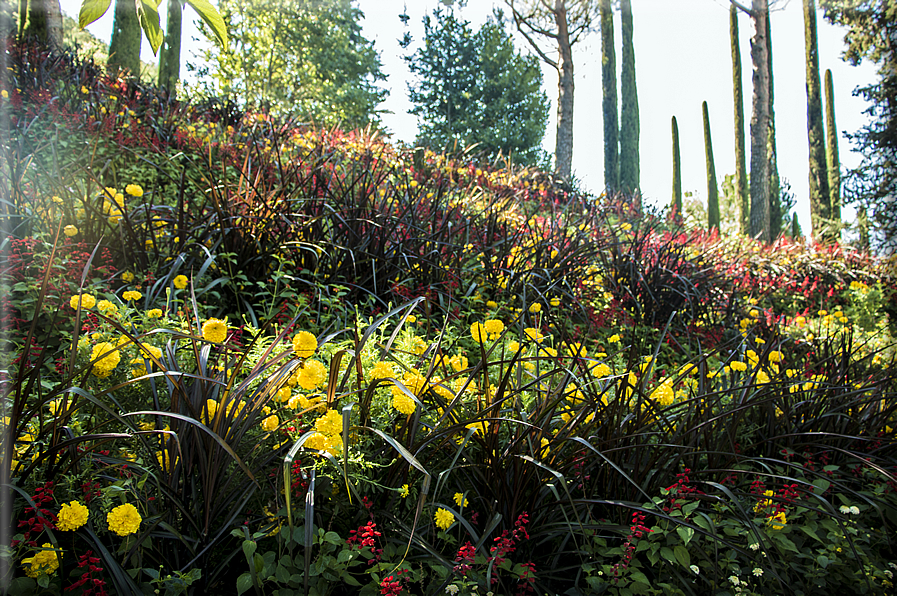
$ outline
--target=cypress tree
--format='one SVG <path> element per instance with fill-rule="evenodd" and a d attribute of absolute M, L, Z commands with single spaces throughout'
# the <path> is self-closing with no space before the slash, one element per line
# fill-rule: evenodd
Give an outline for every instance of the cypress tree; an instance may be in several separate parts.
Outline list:
<path fill-rule="evenodd" d="M 835 119 L 835 115 L 832 74 L 830 68 L 825 74 L 826 120 L 825 124 L 827 144 L 827 162 L 830 198 L 831 218 L 837 230 L 841 222 L 840 165 L 837 130 Z M 839 234 L 836 230 L 834 233 L 836 240 Z"/>
<path fill-rule="evenodd" d="M 751 207 L 750 212 L 750 236 L 766 244 L 770 243 L 769 176 L 767 150 L 768 143 L 769 75 L 766 36 L 766 21 L 769 15 L 768 0 L 752 0 L 750 15 L 755 26 L 751 44 L 752 70 L 752 112 L 750 128 L 751 145 L 750 184 Z"/>
<path fill-rule="evenodd" d="M 673 115 L 673 217 L 682 217 L 682 163 L 679 157 L 679 126 L 676 122 L 676 117 Z"/>
<path fill-rule="evenodd" d="M 633 40 L 633 28 L 631 0 L 621 0 L 622 20 L 621 109 L 620 147 L 620 181 L 621 189 L 626 193 L 636 193 L 639 188 L 640 169 L 639 156 L 639 137 L 640 129 Z"/>
<path fill-rule="evenodd" d="M 815 0 L 803 0 L 805 34 L 806 82 L 807 100 L 807 116 L 809 155 L 809 186 L 812 234 L 818 241 L 829 242 L 833 240 L 831 225 L 831 210 L 825 149 L 825 139 L 822 115 L 818 54 Z"/>
<path fill-rule="evenodd" d="M 746 163 L 743 97 L 742 68 L 738 33 L 737 8 L 731 4 L 730 11 L 730 37 L 733 71 L 734 120 L 735 132 L 735 178 L 734 183 L 735 197 L 739 218 L 739 231 L 743 234 L 748 234 L 750 212 Z"/>
<path fill-rule="evenodd" d="M 61 47 L 63 42 L 62 23 L 62 15 L 59 0 L 18 0 L 18 32 L 20 36 L 25 35 L 35 37 L 53 46 Z M 12 6 L 7 7 L 4 1 L 0 5 L 0 11 L 13 10 Z"/>
<path fill-rule="evenodd" d="M 770 227 L 770 238 L 773 242 L 782 232 L 781 226 L 783 217 L 781 199 L 780 182 L 777 164 L 777 153 L 775 135 L 774 95 L 774 76 L 772 62 L 771 20 L 767 14 L 766 25 L 767 55 L 767 62 L 769 77 L 767 150 L 769 185 Z"/>
<path fill-rule="evenodd" d="M 681 166 L 679 142 L 679 135 L 677 121 L 674 115 L 671 120 L 672 128 L 673 173 L 672 190 L 672 198 L 673 218 L 682 218 L 682 197 L 681 174 Z"/>
<path fill-rule="evenodd" d="M 128 0 L 115 0 L 115 5 L 113 21 L 113 29 L 109 49 L 109 55 L 107 66 L 111 73 L 116 74 L 122 69 L 129 71 L 131 77 L 139 77 L 140 71 L 140 49 L 142 33 L 137 13 L 133 2 Z"/>
<path fill-rule="evenodd" d="M 619 143 L 615 54 L 614 42 L 613 19 L 610 0 L 601 0 L 600 7 L 600 23 L 601 29 L 603 112 L 604 152 L 604 173 L 605 187 L 609 194 L 619 190 Z"/>
<path fill-rule="evenodd" d="M 703 124 L 708 190 L 707 208 L 708 216 L 708 230 L 711 231 L 715 229 L 719 232 L 720 218 L 720 214 L 717 179 L 716 177 L 712 146 L 708 106 L 705 100 L 702 105 Z"/>
<path fill-rule="evenodd" d="M 168 0 L 166 31 L 160 51 L 158 82 L 160 87 L 167 88 L 173 95 L 179 80 L 181 41 L 182 21 L 182 8 L 180 0 Z"/>

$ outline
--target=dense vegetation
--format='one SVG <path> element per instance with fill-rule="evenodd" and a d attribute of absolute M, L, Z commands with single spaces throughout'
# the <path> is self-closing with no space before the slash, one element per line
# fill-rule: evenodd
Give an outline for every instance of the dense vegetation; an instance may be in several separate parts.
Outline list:
<path fill-rule="evenodd" d="M 723 239 L 630 206 L 626 197 L 586 196 L 538 171 L 480 165 L 464 156 L 398 148 L 372 134 L 315 128 L 247 113 L 222 100 L 186 105 L 141 84 L 106 78 L 90 64 L 35 46 L 10 46 L 12 82 L 0 101 L 9 136 L 3 144 L 0 294 L 3 322 L 0 398 L 6 410 L 0 473 L 15 535 L 3 554 L 9 593 L 487 594 L 676 594 L 887 593 L 893 591 L 897 481 L 893 264 L 841 248 Z"/>

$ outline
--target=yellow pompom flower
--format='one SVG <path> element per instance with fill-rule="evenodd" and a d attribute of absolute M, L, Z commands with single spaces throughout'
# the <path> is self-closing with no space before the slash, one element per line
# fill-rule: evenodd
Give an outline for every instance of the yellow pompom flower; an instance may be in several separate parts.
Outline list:
<path fill-rule="evenodd" d="M 102 313 L 107 316 L 112 316 L 118 312 L 118 308 L 115 304 L 108 300 L 101 300 L 96 303 L 97 309 Z"/>
<path fill-rule="evenodd" d="M 409 396 L 400 390 L 396 391 L 395 387 L 393 391 L 392 407 L 404 414 L 409 415 L 413 414 L 416 409 L 416 402 Z"/>
<path fill-rule="evenodd" d="M 37 579 L 42 575 L 52 575 L 59 567 L 59 560 L 57 552 L 50 543 L 44 543 L 41 550 L 32 557 L 26 558 L 21 561 L 29 578 Z"/>
<path fill-rule="evenodd" d="M 309 358 L 314 354 L 318 346 L 317 338 L 312 334 L 306 331 L 300 331 L 293 339 L 292 341 L 295 354 L 300 358 Z"/>
<path fill-rule="evenodd" d="M 767 519 L 767 523 L 772 530 L 781 530 L 785 528 L 787 524 L 787 518 L 785 512 L 780 512 L 772 516 Z"/>
<path fill-rule="evenodd" d="M 498 340 L 505 328 L 504 324 L 501 320 L 495 319 L 485 320 L 483 327 L 488 334 L 490 340 Z"/>
<path fill-rule="evenodd" d="M 308 391 L 312 391 L 323 385 L 327 382 L 327 369 L 322 363 L 316 360 L 307 360 L 298 371 L 297 380 L 300 387 Z"/>
<path fill-rule="evenodd" d="M 136 291 L 132 290 L 124 292 L 122 296 L 125 301 L 138 301 L 142 296 L 141 292 Z"/>
<path fill-rule="evenodd" d="M 162 310 L 160 309 L 151 309 L 146 312 L 147 319 L 148 318 L 161 318 L 163 314 Z"/>
<path fill-rule="evenodd" d="M 539 303 L 534 303 L 529 306 L 529 312 L 535 314 L 540 312 L 542 308 L 541 304 Z"/>
<path fill-rule="evenodd" d="M 267 432 L 272 432 L 276 430 L 279 425 L 279 418 L 275 415 L 271 415 L 264 419 L 261 425 L 262 429 Z"/>
<path fill-rule="evenodd" d="M 227 337 L 227 326 L 225 322 L 215 318 L 210 318 L 202 325 L 202 337 L 206 340 L 215 343 L 222 343 Z"/>
<path fill-rule="evenodd" d="M 129 271 L 125 271 L 127 272 L 122 273 L 121 277 L 124 282 L 128 283 L 132 283 L 135 279 L 135 275 Z"/>
<path fill-rule="evenodd" d="M 107 522 L 109 526 L 109 530 L 123 537 L 138 532 L 142 518 L 137 509 L 129 503 L 117 506 L 107 514 Z"/>
<path fill-rule="evenodd" d="M 188 278 L 183 275 L 177 275 L 173 280 L 173 284 L 176 289 L 185 289 L 188 284 Z"/>
<path fill-rule="evenodd" d="M 64 234 L 69 237 L 73 237 L 78 234 L 79 231 L 77 227 L 73 225 L 66 225 L 63 229 Z"/>
<path fill-rule="evenodd" d="M 607 341 L 610 343 L 616 343 L 620 342 L 621 338 L 619 334 L 614 334 L 609 337 Z"/>
<path fill-rule="evenodd" d="M 144 193 L 142 187 L 136 184 L 128 184 L 125 189 L 125 192 L 130 195 L 136 197 L 142 197 Z"/>
<path fill-rule="evenodd" d="M 324 415 L 318 418 L 315 422 L 315 430 L 330 437 L 340 436 L 343 430 L 343 419 L 340 413 L 335 410 L 328 410 Z"/>
<path fill-rule="evenodd" d="M 72 308 L 77 310 L 80 304 L 81 310 L 88 310 L 93 308 L 97 302 L 93 296 L 89 294 L 80 294 L 82 295 L 72 296 L 69 303 Z"/>
<path fill-rule="evenodd" d="M 121 359 L 121 355 L 116 346 L 108 342 L 101 342 L 93 347 L 90 360 L 94 361 L 92 373 L 99 378 L 105 378 L 109 376 L 113 369 L 117 367 Z"/>
<path fill-rule="evenodd" d="M 384 379 L 394 376 L 394 370 L 392 366 L 389 362 L 379 361 L 374 366 L 369 375 L 371 379 Z"/>
<path fill-rule="evenodd" d="M 488 334 L 484 326 L 478 321 L 471 324 L 470 331 L 471 335 L 475 341 L 482 344 L 488 339 Z"/>
<path fill-rule="evenodd" d="M 435 523 L 440 529 L 445 530 L 449 528 L 454 522 L 454 515 L 450 512 L 442 508 L 438 508 L 434 516 Z"/>
<path fill-rule="evenodd" d="M 747 364 L 743 362 L 739 361 L 732 361 L 729 365 L 732 371 L 743 372 L 747 370 Z"/>
<path fill-rule="evenodd" d="M 77 501 L 73 499 L 70 503 L 62 505 L 58 517 L 57 528 L 62 531 L 73 531 L 78 529 L 84 525 L 88 519 L 89 512 L 88 508 Z"/>
<path fill-rule="evenodd" d="M 455 493 L 453 498 L 457 506 L 462 508 L 467 507 L 468 503 L 468 499 L 464 497 L 463 493 Z"/>

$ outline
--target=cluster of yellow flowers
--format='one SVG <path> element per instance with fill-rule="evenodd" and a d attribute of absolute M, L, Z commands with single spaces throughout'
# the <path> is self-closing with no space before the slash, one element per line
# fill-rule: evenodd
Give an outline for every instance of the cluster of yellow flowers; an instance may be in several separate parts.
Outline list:
<path fill-rule="evenodd" d="M 315 423 L 315 432 L 306 441 L 304 445 L 309 448 L 325 451 L 336 457 L 342 448 L 342 441 L 343 419 L 339 412 L 335 410 L 328 410 L 325 414 L 318 418 Z"/>
<path fill-rule="evenodd" d="M 26 575 L 31 578 L 37 579 L 42 575 L 52 575 L 59 567 L 59 562 L 58 553 L 50 543 L 44 543 L 41 550 L 31 557 L 23 559 L 22 563 L 25 568 Z"/>

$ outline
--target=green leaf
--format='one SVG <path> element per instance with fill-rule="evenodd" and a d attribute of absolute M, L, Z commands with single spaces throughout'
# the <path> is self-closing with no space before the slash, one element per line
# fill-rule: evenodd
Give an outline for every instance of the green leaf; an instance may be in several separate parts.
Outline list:
<path fill-rule="evenodd" d="M 694 529 L 690 527 L 684 526 L 677 526 L 676 530 L 686 547 L 694 535 Z"/>
<path fill-rule="evenodd" d="M 225 23 L 221 16 L 211 3 L 206 0 L 186 0 L 189 5 L 195 10 L 205 23 L 209 26 L 216 36 L 221 47 L 226 49 L 228 44 L 227 37 L 227 31 Z"/>
<path fill-rule="evenodd" d="M 674 553 L 676 558 L 680 564 L 684 567 L 689 567 L 691 563 L 690 559 L 690 555 L 688 551 L 685 547 L 681 545 L 674 546 Z"/>
<path fill-rule="evenodd" d="M 800 553 L 793 541 L 783 535 L 779 534 L 773 534 L 773 538 L 781 547 L 786 549 L 795 553 Z"/>
<path fill-rule="evenodd" d="M 324 536 L 324 541 L 330 544 L 334 545 L 338 545 L 342 543 L 342 541 L 340 537 L 337 533 L 332 531 L 328 531 Z"/>
<path fill-rule="evenodd" d="M 242 548 L 248 562 L 252 562 L 252 558 L 255 553 L 257 549 L 257 543 L 253 541 L 249 540 L 244 540 L 242 544 Z"/>
<path fill-rule="evenodd" d="M 672 563 L 676 561 L 675 556 L 672 549 L 668 547 L 662 547 L 660 550 L 660 555 L 666 560 Z"/>
<path fill-rule="evenodd" d="M 813 529 L 804 525 L 799 525 L 800 529 L 806 534 L 817 541 L 821 543 L 823 542 L 818 536 Z"/>
<path fill-rule="evenodd" d="M 140 24 L 149 42 L 155 56 L 162 43 L 163 35 L 160 25 L 160 20 L 156 4 L 151 0 L 138 0 L 137 5 L 137 13 Z"/>
<path fill-rule="evenodd" d="M 78 25 L 82 29 L 101 18 L 107 12 L 112 0 L 83 0 L 79 14 Z"/>
<path fill-rule="evenodd" d="M 238 596 L 242 594 L 248 590 L 252 587 L 252 578 L 250 573 L 246 572 L 239 576 L 236 583 L 237 584 Z"/>
<path fill-rule="evenodd" d="M 821 494 L 825 492 L 831 486 L 830 482 L 822 478 L 818 478 L 811 483 L 818 489 L 817 494 Z"/>

